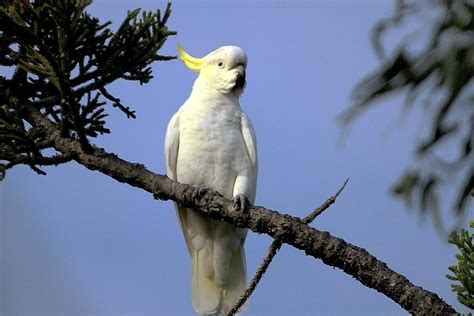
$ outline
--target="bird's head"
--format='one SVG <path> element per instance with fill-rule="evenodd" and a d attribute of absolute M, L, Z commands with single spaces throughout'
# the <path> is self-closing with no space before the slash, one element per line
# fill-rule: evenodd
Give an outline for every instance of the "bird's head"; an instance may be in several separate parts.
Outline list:
<path fill-rule="evenodd" d="M 246 85 L 246 75 L 247 57 L 244 51 L 240 47 L 234 46 L 224 46 L 217 49 L 202 58 L 196 58 L 187 53 L 182 46 L 178 46 L 179 57 L 189 69 L 199 73 L 197 81 L 205 84 L 208 88 L 216 90 L 223 94 L 232 94 L 241 95 Z"/>

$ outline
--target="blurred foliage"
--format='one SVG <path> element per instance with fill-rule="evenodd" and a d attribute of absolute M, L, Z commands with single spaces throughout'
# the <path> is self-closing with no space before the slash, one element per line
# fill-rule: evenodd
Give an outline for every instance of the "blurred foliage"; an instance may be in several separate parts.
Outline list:
<path fill-rule="evenodd" d="M 381 61 L 379 68 L 365 78 L 355 87 L 351 107 L 341 116 L 346 125 L 386 96 L 403 93 L 407 96 L 404 110 L 416 107 L 421 109 L 428 126 L 421 140 L 417 144 L 417 167 L 407 168 L 399 181 L 393 188 L 393 193 L 411 204 L 415 200 L 424 214 L 429 210 L 439 225 L 443 193 L 448 185 L 454 186 L 456 194 L 451 208 L 459 219 L 463 217 L 470 201 L 474 186 L 474 89 L 473 85 L 474 63 L 474 2 L 466 0 L 408 1 L 398 0 L 393 15 L 378 22 L 373 29 L 373 42 L 375 50 Z M 387 33 L 406 29 L 410 30 L 396 47 L 386 53 L 382 42 Z M 421 32 L 412 30 L 417 26 L 424 28 Z"/>
<path fill-rule="evenodd" d="M 26 164 L 40 174 L 44 173 L 38 166 L 64 163 L 74 158 L 64 156 L 56 152 L 40 129 L 29 124 L 25 109 L 30 108 L 39 111 L 60 127 L 63 136 L 79 140 L 85 149 L 90 148 L 89 139 L 110 132 L 106 125 L 106 108 L 109 104 L 117 108 L 130 118 L 135 118 L 135 113 L 107 90 L 107 86 L 118 79 L 138 81 L 141 85 L 152 80 L 151 63 L 158 60 L 163 61 L 176 58 L 157 54 L 169 36 L 176 34 L 166 26 L 171 10 L 169 2 L 162 16 L 161 11 L 147 12 L 137 9 L 129 12 L 116 32 L 110 29 L 110 22 L 102 23 L 85 10 L 92 0 L 0 0 L 0 65 L 10 76 L 0 75 L 0 180 L 4 177 L 6 170 L 18 164 Z"/>
<path fill-rule="evenodd" d="M 449 242 L 454 245 L 459 249 L 459 253 L 456 255 L 457 265 L 450 266 L 449 269 L 452 273 L 452 275 L 446 275 L 446 277 L 455 283 L 451 285 L 453 292 L 457 292 L 457 298 L 459 302 L 471 309 L 474 309 L 474 278 L 473 274 L 474 270 L 474 235 L 463 229 L 459 232 L 453 232 L 450 237 Z M 474 228 L 474 221 L 472 221 L 469 227 Z"/>

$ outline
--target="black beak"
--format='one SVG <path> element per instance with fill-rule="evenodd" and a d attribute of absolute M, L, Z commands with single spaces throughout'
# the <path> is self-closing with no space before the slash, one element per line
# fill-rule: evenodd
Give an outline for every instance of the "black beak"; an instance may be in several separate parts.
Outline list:
<path fill-rule="evenodd" d="M 234 90 L 236 89 L 240 89 L 244 88 L 246 79 L 246 75 L 245 70 L 242 74 L 238 74 L 238 76 L 237 76 L 234 88 Z"/>

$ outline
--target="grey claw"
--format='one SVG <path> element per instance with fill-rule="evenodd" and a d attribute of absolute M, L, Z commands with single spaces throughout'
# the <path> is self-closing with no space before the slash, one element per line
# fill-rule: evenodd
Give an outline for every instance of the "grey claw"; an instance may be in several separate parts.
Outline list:
<path fill-rule="evenodd" d="M 192 194 L 192 198 L 195 200 L 198 200 L 202 198 L 205 194 L 211 190 L 211 188 L 203 186 L 200 186 L 195 188 Z"/>
<path fill-rule="evenodd" d="M 234 211 L 241 213 L 244 213 L 248 205 L 249 207 L 250 203 L 246 196 L 242 194 L 239 194 L 234 197 L 233 198 L 232 200 L 234 204 L 233 207 Z"/>

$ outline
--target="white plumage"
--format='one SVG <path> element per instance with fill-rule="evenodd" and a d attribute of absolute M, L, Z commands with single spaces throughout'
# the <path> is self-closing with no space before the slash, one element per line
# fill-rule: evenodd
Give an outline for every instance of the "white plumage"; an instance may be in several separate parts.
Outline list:
<path fill-rule="evenodd" d="M 251 123 L 246 114 L 241 110 L 239 99 L 245 86 L 245 74 L 247 58 L 243 50 L 235 46 L 224 46 L 199 59 L 191 56 L 179 46 L 180 57 L 189 68 L 199 73 L 189 98 L 174 115 L 169 122 L 165 142 L 165 151 L 168 176 L 179 182 L 199 186 L 205 186 L 218 191 L 227 198 L 234 198 L 243 193 L 253 205 L 255 201 L 257 170 L 257 157 L 255 133 Z M 192 302 L 197 313 L 207 315 L 223 315 L 232 307 L 246 287 L 246 269 L 244 245 L 247 230 L 237 228 L 227 223 L 215 220 L 190 209 L 176 207 L 187 246 L 192 258 Z"/>

